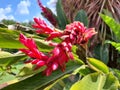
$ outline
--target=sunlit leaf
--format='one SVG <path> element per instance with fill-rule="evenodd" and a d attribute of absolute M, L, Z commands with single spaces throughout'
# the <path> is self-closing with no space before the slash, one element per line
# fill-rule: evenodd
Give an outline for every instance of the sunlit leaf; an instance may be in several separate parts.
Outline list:
<path fill-rule="evenodd" d="M 72 85 L 71 89 L 69 90 L 117 90 L 119 85 L 119 82 L 115 76 L 111 73 L 107 75 L 102 74 L 98 73 L 93 73 L 91 74 L 90 74 L 86 76 L 81 80 Z"/>
<path fill-rule="evenodd" d="M 94 58 L 87 58 L 88 66 L 89 64 L 90 68 L 96 71 L 107 74 L 109 73 L 109 68 L 102 62 L 101 61 Z"/>
<path fill-rule="evenodd" d="M 68 63 L 66 67 L 66 71 L 64 72 L 60 72 L 62 71 L 58 70 L 52 73 L 52 75 L 51 75 L 48 77 L 47 77 L 44 75 L 40 73 L 37 74 L 24 80 L 8 86 L 2 89 L 3 90 L 34 90 L 39 88 L 40 90 L 44 88 L 43 87 L 49 84 L 53 84 L 50 82 L 54 81 L 59 78 L 71 72 L 75 69 L 81 66 L 82 65 L 75 63 L 77 62 L 72 61 Z"/>
<path fill-rule="evenodd" d="M 18 77 L 23 77 L 31 75 L 33 75 L 44 70 L 45 68 L 45 66 L 40 68 L 39 70 L 34 70 L 35 66 L 34 68 L 34 64 L 33 66 L 30 62 L 29 64 L 25 64 L 25 65 L 20 71 L 17 76 Z"/>
<path fill-rule="evenodd" d="M 115 42 L 111 41 L 106 41 L 106 43 L 109 43 L 116 48 L 116 50 L 120 51 L 120 43 Z"/>
<path fill-rule="evenodd" d="M 103 14 L 100 14 L 100 15 L 102 19 L 112 30 L 120 42 L 120 24 L 118 23 L 112 18 Z"/>
<path fill-rule="evenodd" d="M 9 30 L 4 28 L 0 28 L 0 48 L 4 48 L 15 49 L 25 48 L 26 47 L 22 44 L 21 43 L 19 40 L 19 34 L 21 33 L 15 30 Z M 33 38 L 37 44 L 38 48 L 39 46 L 40 51 L 48 52 L 49 51 L 54 48 L 48 45 L 50 44 L 46 41 L 39 38 L 37 38 L 39 37 L 31 34 L 29 34 L 25 33 L 28 38 L 30 37 L 34 37 Z"/>
<path fill-rule="evenodd" d="M 13 64 L 16 63 L 16 62 L 21 60 L 25 58 L 26 56 L 23 54 L 16 55 L 18 54 L 14 55 L 16 54 L 11 54 L 7 52 L 0 51 L 0 66 L 8 66 Z"/>

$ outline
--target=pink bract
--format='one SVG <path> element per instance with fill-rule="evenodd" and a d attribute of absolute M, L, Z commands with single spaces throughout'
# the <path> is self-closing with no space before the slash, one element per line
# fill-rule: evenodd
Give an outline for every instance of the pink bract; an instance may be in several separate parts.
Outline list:
<path fill-rule="evenodd" d="M 93 28 L 86 28 L 83 24 L 83 23 L 76 21 L 75 21 L 72 23 L 67 25 L 63 35 L 62 37 L 64 37 L 64 39 L 69 39 L 69 41 L 73 44 L 86 44 L 91 37 L 96 34 L 95 29 Z"/>
<path fill-rule="evenodd" d="M 34 18 L 34 20 L 35 24 L 31 26 L 34 26 L 32 27 L 38 29 L 35 31 L 39 34 L 47 34 L 48 36 L 47 40 L 52 40 L 53 38 L 60 37 L 62 34 L 62 32 L 57 31 L 54 29 L 50 27 L 42 20 L 38 18 Z"/>
<path fill-rule="evenodd" d="M 70 60 L 68 59 L 73 59 L 73 56 L 71 50 L 72 47 L 70 43 L 69 42 L 65 42 L 65 41 L 59 44 L 56 44 L 55 48 L 50 52 L 49 51 L 48 55 L 46 55 L 38 50 L 38 49 L 33 39 L 32 38 L 28 38 L 26 37 L 22 34 L 20 34 L 20 38 L 19 39 L 22 44 L 28 48 L 19 49 L 21 50 L 19 51 L 21 51 L 33 59 L 34 60 L 30 60 L 25 63 L 29 63 L 34 64 L 36 65 L 35 70 L 40 68 L 41 67 L 45 65 L 46 67 L 47 65 L 47 67 L 44 72 L 48 77 L 53 71 L 54 71 L 59 68 L 63 71 L 65 70 L 65 64 Z"/>
<path fill-rule="evenodd" d="M 94 28 L 86 28 L 83 24 L 83 23 L 76 21 L 72 23 L 67 25 L 65 30 L 63 31 L 58 31 L 60 30 L 50 28 L 43 20 L 36 18 L 34 18 L 35 24 L 32 26 L 37 29 L 36 32 L 40 34 L 44 34 L 48 35 L 47 39 L 45 40 L 51 40 L 57 37 L 63 40 L 59 43 L 50 43 L 50 45 L 54 46 L 54 49 L 46 54 L 43 53 L 38 50 L 37 46 L 32 38 L 28 38 L 26 37 L 22 34 L 20 34 L 20 39 L 19 39 L 22 44 L 28 48 L 21 49 L 19 49 L 33 59 L 33 60 L 28 61 L 29 63 L 34 64 L 36 65 L 35 69 L 39 69 L 40 67 L 44 65 L 48 67 L 44 70 L 44 72 L 47 76 L 51 75 L 51 73 L 59 68 L 63 71 L 65 71 L 65 66 L 67 62 L 71 59 L 72 61 L 74 58 L 72 52 L 72 45 L 77 45 L 75 44 L 82 45 L 86 45 L 86 44 L 91 37 L 96 34 Z"/>

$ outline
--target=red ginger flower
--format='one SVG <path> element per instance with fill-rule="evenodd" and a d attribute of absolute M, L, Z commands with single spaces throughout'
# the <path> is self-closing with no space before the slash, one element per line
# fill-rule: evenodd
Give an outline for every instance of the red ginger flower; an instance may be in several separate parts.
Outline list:
<path fill-rule="evenodd" d="M 41 2 L 39 1 L 41 0 L 37 0 L 40 7 L 42 11 L 42 13 L 46 19 L 47 18 L 51 23 L 51 24 L 55 26 L 56 28 L 57 24 L 57 21 L 54 14 L 53 14 L 51 10 L 43 6 Z"/>
<path fill-rule="evenodd" d="M 35 24 L 31 26 L 33 26 L 33 28 L 39 29 L 35 31 L 38 33 L 41 34 L 49 34 L 53 32 L 55 30 L 51 28 L 42 20 L 37 18 L 34 18 L 34 20 Z"/>
<path fill-rule="evenodd" d="M 48 77 L 52 72 L 53 71 L 59 68 L 59 66 L 61 70 L 64 71 L 65 69 L 65 65 L 68 61 L 69 59 L 73 59 L 73 57 L 71 51 L 72 46 L 70 42 L 65 41 L 59 44 L 56 44 L 54 49 L 49 54 L 51 55 L 47 56 L 43 53 L 39 51 L 35 43 L 32 38 L 28 38 L 26 37 L 22 34 L 20 34 L 20 39 L 19 39 L 21 43 L 25 45 L 27 48 L 28 49 L 21 49 L 19 50 L 23 52 L 32 58 L 34 58 L 34 60 L 27 61 L 29 62 L 27 63 L 35 64 L 36 66 L 35 70 L 36 69 L 38 69 L 42 66 L 46 65 L 47 67 L 44 72 Z"/>
<path fill-rule="evenodd" d="M 94 28 L 86 28 L 83 24 L 83 23 L 76 21 L 75 21 L 72 23 L 67 25 L 65 30 L 64 31 L 64 32 L 49 28 L 45 22 L 39 19 L 35 18 L 34 21 L 38 24 L 33 26 L 35 29 L 36 27 L 40 29 L 36 31 L 41 34 L 41 32 L 45 34 L 49 34 L 49 38 L 48 36 L 47 40 L 50 40 L 57 37 L 61 38 L 65 40 L 69 40 L 69 43 L 70 41 L 73 45 L 75 44 L 79 44 L 81 45 L 86 44 L 91 37 L 97 33 L 95 32 Z"/>
<path fill-rule="evenodd" d="M 63 72 L 65 69 L 65 64 L 71 59 L 73 59 L 73 56 L 71 50 L 72 46 L 71 43 L 67 42 L 63 42 L 59 44 L 55 46 L 56 47 L 52 50 L 53 51 L 49 53 L 51 53 L 51 57 L 47 60 L 47 69 L 44 71 L 48 77 L 52 72 L 53 71 L 55 70 L 59 67 Z"/>
<path fill-rule="evenodd" d="M 31 38 L 27 38 L 23 35 L 21 33 L 20 38 L 21 43 L 22 43 L 29 49 L 20 49 L 21 51 L 25 53 L 32 58 L 36 58 L 34 60 L 30 61 L 30 63 L 35 64 L 37 65 L 36 69 L 40 68 L 41 66 L 46 65 L 47 67 L 44 72 L 48 77 L 52 72 L 53 71 L 59 68 L 63 71 L 65 70 L 65 64 L 70 60 L 68 59 L 73 59 L 73 56 L 71 51 L 72 45 L 76 44 L 80 44 L 81 45 L 86 44 L 91 37 L 95 34 L 97 33 L 95 32 L 94 28 L 88 28 L 88 29 L 81 23 L 77 21 L 74 22 L 66 26 L 66 28 L 64 32 L 62 32 L 52 29 L 49 27 L 47 25 L 44 21 L 40 19 L 34 18 L 34 20 L 36 23 L 33 27 L 38 29 L 40 29 L 36 31 L 39 33 L 47 34 L 50 36 L 46 39 L 49 40 L 50 40 L 56 37 L 64 38 L 62 42 L 58 44 L 51 43 L 51 45 L 55 46 L 55 47 L 49 54 L 49 56 L 47 56 L 43 53 L 38 50 L 36 44 L 35 46 L 35 42 Z"/>
<path fill-rule="evenodd" d="M 83 25 L 84 24 L 77 21 L 74 21 L 74 22 L 66 26 L 66 28 L 64 32 L 64 35 L 62 37 L 65 39 L 69 39 L 69 41 L 73 44 L 86 44 L 91 37 L 96 34 L 96 33 L 94 29 L 95 28 L 87 28 Z"/>
<path fill-rule="evenodd" d="M 49 27 L 43 20 L 36 18 L 34 18 L 34 22 L 37 23 L 33 25 L 32 24 L 33 28 L 36 28 L 39 29 L 35 31 L 40 34 L 46 34 L 50 36 L 46 39 L 49 40 L 50 40 L 56 37 L 60 37 L 62 35 L 62 31 L 60 32 L 56 30 Z"/>
<path fill-rule="evenodd" d="M 20 51 L 24 52 L 24 53 L 32 58 L 34 58 L 34 60 L 28 62 L 32 62 L 30 63 L 35 64 L 37 65 L 36 69 L 42 67 L 40 66 L 44 66 L 45 65 L 45 61 L 48 59 L 48 55 L 47 57 L 44 53 L 40 52 L 39 51 L 35 43 L 32 38 L 28 38 L 26 37 L 22 34 L 20 34 L 20 39 L 19 37 L 20 42 L 26 46 L 28 48 L 24 49 L 20 49 Z"/>

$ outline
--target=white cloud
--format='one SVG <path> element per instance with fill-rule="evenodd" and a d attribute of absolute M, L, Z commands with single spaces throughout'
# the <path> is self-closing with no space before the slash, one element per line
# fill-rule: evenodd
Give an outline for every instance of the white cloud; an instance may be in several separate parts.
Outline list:
<path fill-rule="evenodd" d="M 8 5 L 4 10 L 5 13 L 10 13 L 12 11 L 11 6 L 12 5 Z"/>
<path fill-rule="evenodd" d="M 5 8 L 0 8 L 0 21 L 4 19 L 15 19 L 13 15 L 9 14 L 12 12 L 11 5 L 9 5 Z"/>
<path fill-rule="evenodd" d="M 57 0 L 49 0 L 47 3 L 47 5 L 56 5 Z"/>
<path fill-rule="evenodd" d="M 31 4 L 29 0 L 24 0 L 20 1 L 20 2 L 17 6 L 17 13 L 22 14 L 29 14 L 29 9 L 27 8 L 29 8 Z"/>
<path fill-rule="evenodd" d="M 35 18 L 41 18 L 43 21 L 44 17 L 39 13 L 38 13 L 34 16 L 33 17 L 33 18 L 37 17 Z"/>
<path fill-rule="evenodd" d="M 22 22 L 24 22 L 28 23 L 29 21 L 30 20 L 26 19 Z"/>
<path fill-rule="evenodd" d="M 7 15 L 8 19 L 15 20 L 15 19 L 13 15 L 8 15 L 8 17 Z"/>
<path fill-rule="evenodd" d="M 49 0 L 47 3 L 47 7 L 51 9 L 53 13 L 57 14 L 56 13 L 56 6 L 57 0 Z"/>

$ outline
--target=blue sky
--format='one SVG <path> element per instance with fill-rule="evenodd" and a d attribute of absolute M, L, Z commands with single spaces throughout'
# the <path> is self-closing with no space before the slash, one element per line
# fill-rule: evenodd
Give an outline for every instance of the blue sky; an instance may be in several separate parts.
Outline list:
<path fill-rule="evenodd" d="M 26 22 L 30 20 L 33 20 L 33 17 L 38 17 L 42 18 L 40 13 L 41 11 L 37 3 L 37 0 L 0 0 L 0 21 L 3 19 L 14 19 L 15 21 L 22 22 Z M 58 0 L 41 0 L 42 4 L 50 8 L 54 11 L 55 11 L 55 2 Z"/>

